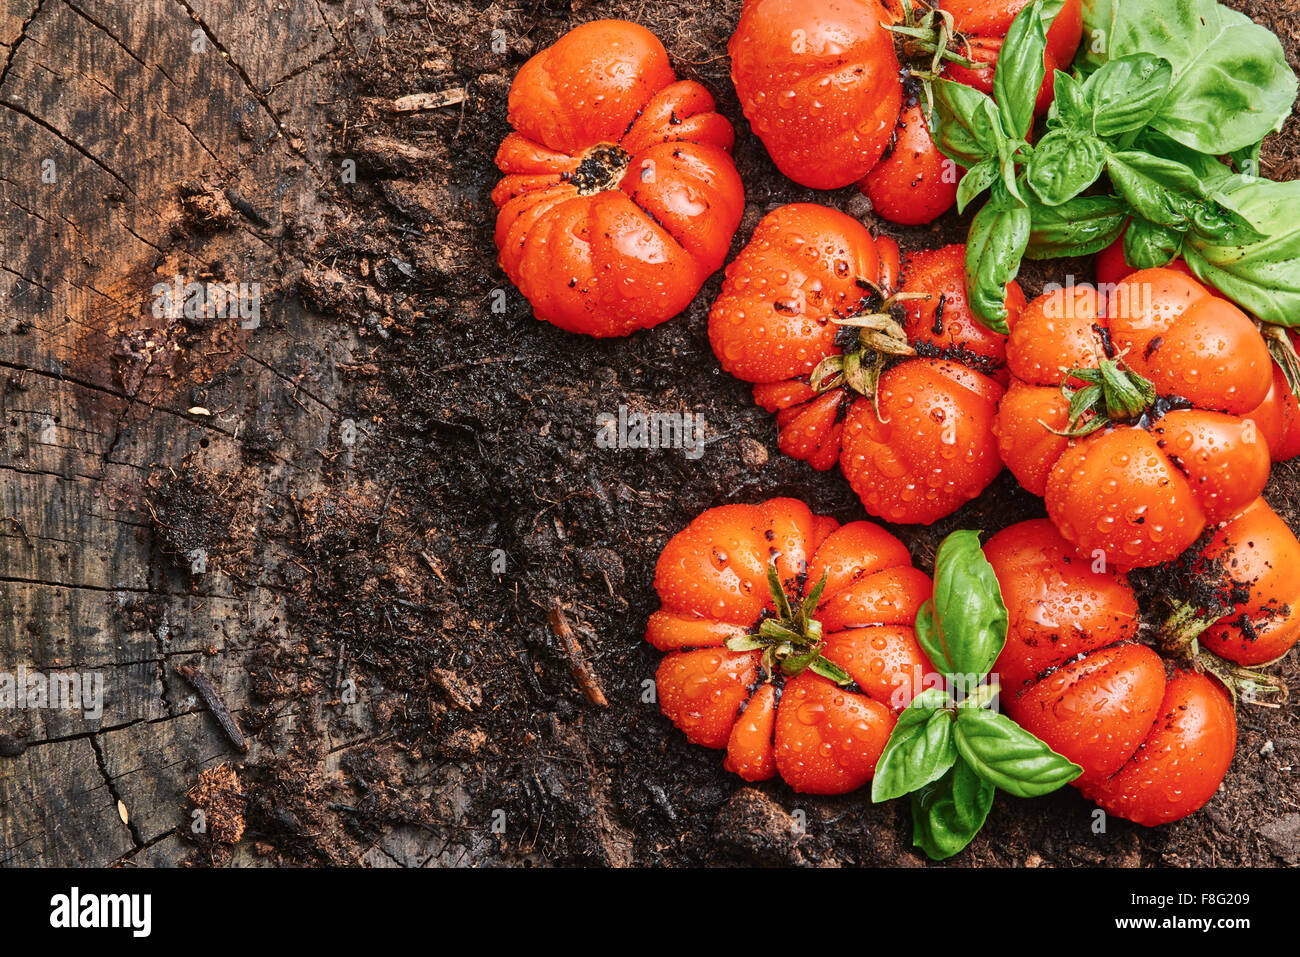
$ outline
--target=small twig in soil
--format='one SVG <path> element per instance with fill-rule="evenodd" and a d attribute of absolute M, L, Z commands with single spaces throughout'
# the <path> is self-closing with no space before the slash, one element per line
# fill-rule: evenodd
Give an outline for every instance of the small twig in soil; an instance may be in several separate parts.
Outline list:
<path fill-rule="evenodd" d="M 551 629 L 554 635 L 561 640 L 569 657 L 572 674 L 590 702 L 600 707 L 608 706 L 608 702 L 592 670 L 580 645 L 560 607 L 556 606 L 549 611 L 549 618 Z"/>
<path fill-rule="evenodd" d="M 461 88 L 453 88 L 435 93 L 414 93 L 393 100 L 391 106 L 392 112 L 401 113 L 432 109 L 462 103 L 465 99 L 465 90 Z"/>
<path fill-rule="evenodd" d="M 479 366 L 504 362 L 512 363 L 526 361 L 527 356 L 498 356 L 463 362 L 458 362 L 432 369 L 429 374 L 437 374 L 455 371 L 460 371 Z"/>
<path fill-rule="evenodd" d="M 375 537 L 375 545 L 381 544 L 381 535 L 384 521 L 387 515 L 392 496 L 396 488 L 397 482 L 394 482 L 390 487 L 385 497 L 380 515 L 377 523 Z"/>
<path fill-rule="evenodd" d="M 428 566 L 444 584 L 448 583 L 442 571 L 439 563 L 425 550 L 420 550 L 419 554 Z"/>
<path fill-rule="evenodd" d="M 173 669 L 192 686 L 217 720 L 220 726 L 235 748 L 241 753 L 248 753 L 248 744 L 236 720 L 224 703 L 219 693 L 205 674 L 197 668 L 189 665 L 178 665 Z"/>
<path fill-rule="evenodd" d="M 332 690 L 336 696 L 341 685 L 347 652 L 347 644 L 346 640 L 341 640 L 333 677 Z"/>

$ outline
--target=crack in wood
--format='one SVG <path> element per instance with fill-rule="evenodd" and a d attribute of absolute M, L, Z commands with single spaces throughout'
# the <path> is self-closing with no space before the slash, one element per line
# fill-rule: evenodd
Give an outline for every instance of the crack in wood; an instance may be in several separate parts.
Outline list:
<path fill-rule="evenodd" d="M 148 62 L 135 52 L 119 37 L 108 28 L 106 24 L 100 22 L 71 0 L 64 0 L 67 6 L 111 39 L 130 57 L 147 70 L 152 67 L 158 68 L 157 64 Z M 180 117 L 167 110 L 159 101 L 160 111 L 186 130 L 195 143 L 207 153 L 226 175 L 230 175 L 230 169 L 202 138 L 196 134 L 192 127 Z M 175 81 L 164 71 L 159 68 L 159 72 L 175 86 Z M 133 235 L 139 236 L 132 230 Z"/>
<path fill-rule="evenodd" d="M 135 197 L 138 193 L 124 178 L 100 158 L 96 156 L 70 136 L 64 133 L 52 124 L 34 114 L 19 104 L 7 99 L 0 99 L 0 105 L 13 111 L 46 130 L 89 160 L 114 179 Z"/>
<path fill-rule="evenodd" d="M 148 68 L 148 64 L 144 60 L 128 47 L 126 43 L 114 33 L 104 24 L 94 18 L 72 0 L 64 0 L 64 4 L 85 20 L 101 31 L 111 39 L 129 56 L 142 66 Z"/>
<path fill-rule="evenodd" d="M 283 122 L 270 104 L 266 96 L 256 88 L 246 70 L 238 63 L 230 52 L 221 42 L 215 33 L 193 8 L 187 0 L 175 0 L 188 14 L 222 55 L 244 84 L 249 92 L 275 124 L 278 138 L 283 139 Z M 305 161 L 306 156 L 285 139 L 289 149 Z"/>
<path fill-rule="evenodd" d="M 18 49 L 27 37 L 27 32 L 38 16 L 46 0 L 38 0 L 32 12 L 22 25 L 18 36 L 9 48 L 4 64 L 0 69 L 0 88 L 4 82 L 7 77 Z"/>
<path fill-rule="evenodd" d="M 114 780 L 107 769 L 103 752 L 98 739 L 98 734 L 91 734 L 88 739 L 96 758 L 96 762 L 104 781 L 105 785 L 119 808 L 127 807 L 118 791 Z M 135 822 L 130 815 L 128 807 L 124 824 L 127 828 L 137 849 L 142 846 L 142 840 Z"/>
<path fill-rule="evenodd" d="M 130 394 L 60 372 L 50 372 L 27 365 L 0 360 L 0 368 L 7 368 L 15 371 L 29 373 L 60 382 L 64 382 L 111 396 L 129 404 L 137 404 L 149 410 L 178 417 L 190 424 L 224 436 L 233 440 L 237 439 L 237 434 L 202 418 L 197 418 L 184 411 L 154 404 Z"/>

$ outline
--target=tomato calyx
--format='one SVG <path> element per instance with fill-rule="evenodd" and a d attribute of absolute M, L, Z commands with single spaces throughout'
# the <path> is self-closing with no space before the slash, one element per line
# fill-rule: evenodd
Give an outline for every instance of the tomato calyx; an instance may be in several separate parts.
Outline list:
<path fill-rule="evenodd" d="M 882 25 L 896 36 L 896 47 L 901 61 L 908 63 L 925 57 L 929 58 L 931 75 L 937 76 L 945 60 L 970 68 L 978 67 L 969 57 L 957 54 L 950 48 L 954 45 L 963 46 L 968 54 L 971 49 L 969 41 L 956 28 L 952 12 L 935 8 L 922 0 L 901 0 L 900 5 L 903 11 L 903 23 Z"/>
<path fill-rule="evenodd" d="M 1273 358 L 1283 372 L 1286 381 L 1293 394 L 1300 398 L 1300 357 L 1286 329 L 1277 325 L 1266 323 L 1259 323 L 1260 331 Z"/>
<path fill-rule="evenodd" d="M 843 688 L 854 684 L 851 675 L 820 654 L 824 645 L 822 625 L 814 616 L 827 581 L 826 573 L 805 598 L 792 601 L 781 581 L 774 563 L 767 568 L 769 585 L 775 608 L 775 615 L 762 618 L 751 633 L 731 638 L 726 643 L 727 648 L 736 652 L 762 650 L 761 662 L 767 682 L 772 682 L 778 674 L 794 678 L 809 669 Z"/>
<path fill-rule="evenodd" d="M 1172 611 L 1159 628 L 1158 639 L 1161 650 L 1171 659 L 1184 661 L 1197 671 L 1212 675 L 1227 689 L 1235 704 L 1242 702 L 1263 707 L 1277 708 L 1288 699 L 1288 688 L 1281 679 L 1257 669 L 1236 664 L 1200 646 L 1199 636 L 1218 621 L 1232 612 L 1234 600 L 1245 597 L 1236 594 L 1239 589 L 1237 583 L 1230 582 L 1222 591 L 1226 593 L 1213 599 L 1211 609 L 1201 609 L 1195 601 L 1170 598 L 1165 599 Z"/>
<path fill-rule="evenodd" d="M 1205 649 L 1201 649 L 1192 662 L 1194 670 L 1212 675 L 1228 690 L 1235 706 L 1241 703 L 1270 708 L 1279 708 L 1288 700 L 1288 688 L 1279 676 L 1266 674 L 1258 670 L 1233 663 Z"/>
<path fill-rule="evenodd" d="M 1098 367 L 1079 367 L 1068 370 L 1060 391 L 1069 403 L 1067 428 L 1063 431 L 1052 429 L 1056 434 L 1071 437 L 1082 437 L 1093 433 L 1112 423 L 1139 421 L 1158 407 L 1159 398 L 1152 382 L 1133 371 L 1120 356 L 1101 358 Z M 1076 389 L 1068 384 L 1073 379 L 1087 384 Z"/>
<path fill-rule="evenodd" d="M 569 183 L 577 189 L 579 195 L 585 196 L 616 189 L 626 174 L 632 158 L 630 153 L 615 144 L 601 143 L 588 148 L 582 155 L 577 168 L 569 176 Z"/>
<path fill-rule="evenodd" d="M 969 57 L 954 52 L 953 46 L 963 47 L 967 54 L 971 54 L 971 45 L 964 35 L 957 31 L 954 18 L 951 12 L 935 8 L 922 0 L 899 0 L 904 15 L 902 24 L 881 24 L 895 36 L 896 54 L 901 65 L 905 87 L 910 82 L 920 82 L 926 103 L 926 117 L 934 116 L 934 97 L 932 83 L 939 78 L 945 61 L 969 68 L 978 68 L 978 64 Z"/>
<path fill-rule="evenodd" d="M 809 378 L 810 385 L 818 394 L 843 386 L 871 400 L 879 419 L 878 390 L 880 377 L 892 360 L 898 357 L 915 357 L 917 353 L 907 336 L 903 323 L 897 314 L 902 303 L 909 300 L 930 299 L 930 293 L 910 292 L 897 292 L 880 302 L 878 309 L 870 309 L 830 320 L 844 329 L 858 329 L 856 342 L 843 353 L 826 357 L 814 369 Z M 871 303 L 876 297 L 865 301 Z"/>

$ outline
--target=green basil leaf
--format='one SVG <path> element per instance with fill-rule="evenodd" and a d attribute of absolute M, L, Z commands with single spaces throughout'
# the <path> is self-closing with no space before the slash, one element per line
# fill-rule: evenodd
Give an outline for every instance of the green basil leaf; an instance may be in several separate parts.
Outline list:
<path fill-rule="evenodd" d="M 1111 60 L 1085 81 L 1084 92 L 1093 109 L 1092 127 L 1097 136 L 1108 137 L 1145 127 L 1160 108 L 1168 93 L 1172 78 L 1172 69 L 1169 62 L 1158 56 L 1142 53 Z"/>
<path fill-rule="evenodd" d="M 1004 137 L 998 144 L 998 165 L 1001 176 L 1000 181 L 1002 190 L 1009 196 L 1014 199 L 1017 205 L 1024 206 L 1025 202 L 1019 190 L 1017 157 L 1022 150 L 1028 152 L 1033 150 L 1031 146 Z"/>
<path fill-rule="evenodd" d="M 1192 206 L 1190 232 L 1223 245 L 1244 245 L 1261 241 L 1267 238 L 1240 213 L 1217 200 L 1219 193 L 1212 197 L 1207 197 L 1205 202 Z"/>
<path fill-rule="evenodd" d="M 936 144 L 945 155 L 969 169 L 986 159 L 996 158 L 999 154 L 999 142 L 1005 138 L 994 101 L 981 92 L 963 84 L 941 78 L 932 84 L 938 121 Z"/>
<path fill-rule="evenodd" d="M 1300 215 L 1300 181 L 1277 182 L 1236 177 L 1223 188 L 1227 200 L 1267 236 L 1264 240 L 1244 245 L 1224 245 L 1190 232 L 1183 243 L 1183 254 L 1194 273 L 1263 321 L 1284 326 L 1300 326 Z"/>
<path fill-rule="evenodd" d="M 1045 74 L 1046 33 L 1051 22 L 1064 6 L 1064 0 L 1037 0 L 1021 9 L 1009 28 L 998 57 L 993 86 L 994 94 L 1005 134 L 1020 141 L 1027 136 L 1033 122 L 1035 102 Z"/>
<path fill-rule="evenodd" d="M 936 780 L 949 770 L 958 758 L 952 733 L 953 714 L 942 708 L 948 697 L 941 691 L 930 689 L 921 695 L 899 714 L 898 721 L 878 762 L 872 784 L 872 801 L 878 803 L 910 793 Z"/>
<path fill-rule="evenodd" d="M 1029 238 L 1031 219 L 1029 209 L 1002 191 L 996 191 L 990 200 L 974 217 L 967 238 L 965 272 L 970 304 L 975 313 L 988 328 L 1004 334 L 1009 332 L 1005 301 L 1007 284 L 1016 277 Z"/>
<path fill-rule="evenodd" d="M 1058 206 L 1050 207 L 1030 202 L 1032 225 L 1026 256 L 1032 259 L 1087 256 L 1095 254 L 1113 243 L 1121 234 L 1128 219 L 1128 206 L 1113 196 L 1079 196 Z"/>
<path fill-rule="evenodd" d="M 935 623 L 933 601 L 927 599 L 918 611 L 914 629 L 918 643 L 933 666 L 945 674 L 953 673 L 954 667 L 942 642 Z"/>
<path fill-rule="evenodd" d="M 991 808 L 995 792 L 995 786 L 982 779 L 960 758 L 948 773 L 938 780 L 913 793 L 912 801 L 914 845 L 920 847 L 932 860 L 942 860 L 957 854 L 966 847 L 982 827 Z"/>
<path fill-rule="evenodd" d="M 1050 128 L 1068 128 L 1086 132 L 1093 132 L 1092 118 L 1093 110 L 1084 92 L 1084 85 L 1067 73 L 1057 70 L 1054 75 L 1054 97 L 1048 114 L 1047 123 Z"/>
<path fill-rule="evenodd" d="M 1113 24 L 1116 13 L 1114 0 L 1083 0 L 1082 5 L 1083 31 L 1080 45 L 1073 66 L 1083 76 L 1089 75 L 1105 63 L 1108 59 L 1109 40 L 1113 32 Z"/>
<path fill-rule="evenodd" d="M 1039 739 L 1002 714 L 984 710 L 961 710 L 955 726 L 956 746 L 961 756 L 981 778 L 1018 797 L 1035 797 L 1054 791 L 1078 777 L 1083 769 L 1054 751 Z"/>
<path fill-rule="evenodd" d="M 1217 159 L 1189 148 L 1152 129 L 1146 129 L 1134 140 L 1133 147 L 1162 158 L 1174 161 L 1188 167 L 1201 182 L 1203 189 L 1213 189 L 1215 184 L 1232 176 L 1232 169 Z"/>
<path fill-rule="evenodd" d="M 1139 151 L 1120 151 L 1109 155 L 1107 165 L 1112 183 L 1120 195 L 1140 216 L 1160 225 L 1183 231 L 1190 229 L 1194 207 L 1201 198 L 1201 184 L 1191 169 L 1181 163 Z"/>
<path fill-rule="evenodd" d="M 933 605 L 939 638 L 951 667 L 948 673 L 986 675 L 998 656 L 1006 640 L 1008 616 L 994 571 L 980 547 L 979 532 L 960 530 L 949 535 L 940 545 L 935 562 Z"/>
<path fill-rule="evenodd" d="M 1107 54 L 1111 60 L 1135 53 L 1154 53 L 1170 61 L 1173 71 L 1169 93 L 1150 125 L 1188 147 L 1210 155 L 1227 154 L 1258 142 L 1283 124 L 1297 95 L 1297 82 L 1276 35 L 1248 17 L 1211 0 L 1163 0 L 1158 4 L 1127 1 L 1113 4 Z"/>
<path fill-rule="evenodd" d="M 1237 208 L 1228 187 L 1242 181 L 1249 182 L 1252 177 L 1235 174 L 1229 166 L 1215 158 L 1191 150 L 1157 132 L 1146 130 L 1138 137 L 1134 145 L 1151 154 L 1186 166 L 1198 180 L 1201 199 L 1192 201 L 1188 207 L 1191 217 L 1191 230 L 1206 238 L 1217 240 L 1223 245 L 1255 243 L 1265 238 L 1251 218 Z M 1250 150 L 1243 152 L 1243 162 L 1249 162 Z"/>
<path fill-rule="evenodd" d="M 1073 198 L 1097 180 L 1106 164 L 1106 154 L 1102 142 L 1091 134 L 1072 130 L 1055 130 L 1046 134 L 1036 147 L 1026 169 L 1026 181 L 1045 205 L 1056 206 Z"/>
<path fill-rule="evenodd" d="M 965 173 L 959 182 L 956 197 L 956 206 L 959 214 L 964 212 L 966 208 L 973 199 L 993 184 L 999 178 L 999 168 L 998 163 L 991 159 L 981 161 Z"/>
<path fill-rule="evenodd" d="M 1134 217 L 1124 236 L 1124 254 L 1129 265 L 1135 269 L 1145 269 L 1165 266 L 1177 256 L 1182 240 L 1182 234 L 1158 225 L 1140 217 Z"/>

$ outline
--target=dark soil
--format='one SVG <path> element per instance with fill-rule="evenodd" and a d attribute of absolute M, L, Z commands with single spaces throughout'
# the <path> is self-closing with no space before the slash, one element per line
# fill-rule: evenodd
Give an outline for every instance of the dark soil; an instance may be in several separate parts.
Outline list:
<path fill-rule="evenodd" d="M 653 330 L 610 342 L 574 336 L 537 321 L 494 263 L 492 190 L 510 80 L 525 60 L 579 22 L 608 16 L 637 20 L 661 36 L 680 75 L 706 83 L 738 130 L 736 156 L 748 199 L 733 255 L 765 212 L 788 201 L 822 201 L 878 225 L 852 190 L 815 194 L 780 177 L 739 113 L 724 53 L 740 4 L 541 1 L 517 6 L 447 1 L 387 5 L 388 35 L 340 60 L 340 94 L 327 109 L 339 161 L 355 158 L 360 178 L 330 198 L 342 211 L 322 246 L 306 252 L 302 297 L 363 337 L 345 407 L 354 411 L 358 440 L 329 449 L 333 483 L 294 514 L 266 519 L 291 542 L 303 569 L 286 612 L 299 650 L 268 641 L 251 669 L 254 696 L 266 709 L 245 724 L 252 734 L 294 695 L 339 688 L 339 676 L 308 662 L 339 661 L 378 701 L 380 743 L 352 754 L 343 768 L 346 796 L 302 775 L 330 747 L 325 728 L 304 724 L 294 751 L 244 766 L 246 838 L 285 863 L 342 861 L 340 844 L 364 845 L 389 826 L 409 825 L 445 839 L 448 863 L 926 865 L 912 846 L 906 802 L 873 807 L 864 792 L 830 799 L 797 795 L 778 782 L 751 787 L 722 770 L 720 753 L 692 746 L 660 715 L 648 692 L 660 656 L 642 640 L 646 619 L 657 603 L 651 584 L 654 560 L 667 539 L 707 507 L 791 494 L 846 522 L 864 513 L 839 471 L 819 473 L 778 453 L 773 419 L 751 401 L 748 387 L 721 372 L 706 339 L 706 314 L 722 277 L 712 277 L 687 313 Z M 1153 831 L 1116 819 L 1094 834 L 1094 807 L 1071 789 L 1032 802 L 999 795 L 985 830 L 955 864 L 1009 866 L 1276 864 L 1296 857 L 1295 830 L 1281 826 L 1299 811 L 1300 720 L 1293 707 L 1242 711 L 1237 757 L 1221 791 L 1204 811 Z M 596 447 L 597 416 L 630 409 L 703 413 L 709 444 L 698 460 L 673 450 L 607 450 Z M 1044 512 L 1005 472 L 980 499 L 932 528 L 894 528 L 926 569 L 942 536 L 959 527 L 992 531 Z M 1265 149 L 1265 171 L 1278 179 L 1300 174 L 1300 128 L 1294 120 Z M 1293 527 L 1300 527 L 1300 463 L 1276 468 L 1268 498 Z M 964 222 L 951 213 L 932 228 L 883 227 L 907 249 L 962 240 Z M 1298 67 L 1300 21 L 1278 3 L 1236 3 L 1279 32 Z M 385 105 L 400 95 L 464 87 L 464 103 L 396 116 Z M 1091 276 L 1086 262 L 1056 261 L 1021 276 L 1030 296 L 1045 280 Z M 201 512 L 211 492 L 198 480 L 157 516 L 164 532 L 182 509 Z M 1299 671 L 1293 655 L 1280 669 L 1293 688 Z M 164 547 L 182 554 L 188 542 L 164 534 Z M 558 608 L 570 634 L 550 623 Z M 593 704 L 593 682 L 608 702 Z"/>

